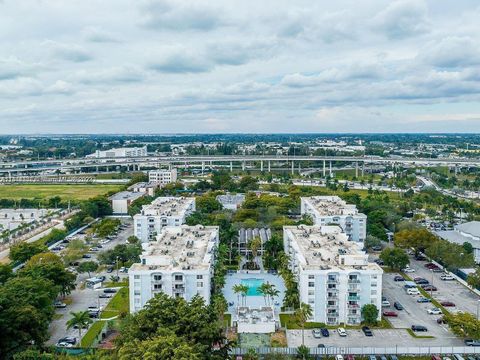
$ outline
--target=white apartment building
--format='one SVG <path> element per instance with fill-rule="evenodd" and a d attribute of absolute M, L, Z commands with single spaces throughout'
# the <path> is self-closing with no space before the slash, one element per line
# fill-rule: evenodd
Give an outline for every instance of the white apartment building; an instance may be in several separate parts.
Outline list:
<path fill-rule="evenodd" d="M 153 170 L 148 173 L 150 183 L 154 183 L 162 185 L 164 185 L 178 181 L 177 180 L 177 168 L 173 168 L 169 170 Z"/>
<path fill-rule="evenodd" d="M 349 241 L 363 242 L 366 237 L 367 216 L 359 212 L 355 205 L 346 203 L 346 202 L 337 196 L 315 196 L 311 197 L 301 197 L 301 215 L 306 214 L 312 217 L 315 225 L 339 225 L 348 237 Z"/>
<path fill-rule="evenodd" d="M 87 158 L 100 158 L 133 157 L 142 157 L 147 156 L 147 147 L 145 146 L 143 147 L 137 147 L 119 148 L 115 148 L 103 151 L 101 150 L 96 150 L 95 153 L 84 156 Z"/>
<path fill-rule="evenodd" d="M 143 205 L 141 212 L 138 214 L 134 215 L 134 235 L 138 237 L 143 242 L 147 242 L 155 239 L 156 235 L 160 233 L 161 229 L 166 226 L 179 226 L 185 223 L 187 216 L 195 211 L 195 198 L 179 197 L 158 197 L 150 205 Z"/>
<path fill-rule="evenodd" d="M 378 321 L 381 317 L 382 281 L 383 270 L 375 263 L 369 263 L 367 254 L 361 250 L 359 244 L 349 241 L 339 226 L 301 226 L 284 226 L 284 248 L 290 259 L 289 266 L 298 282 L 300 301 L 310 305 L 314 311 L 311 321 L 335 325 L 342 323 L 357 324 L 361 323 L 361 307 L 366 304 L 375 304 L 379 310 Z"/>
<path fill-rule="evenodd" d="M 140 263 L 133 264 L 129 270 L 130 298 L 130 312 L 136 312 L 143 308 L 149 300 L 159 293 L 164 293 L 173 297 L 183 297 L 188 301 L 198 294 L 204 298 L 208 304 L 210 299 L 215 256 L 219 240 L 219 228 L 215 226 L 205 227 L 201 225 L 193 226 L 183 226 L 177 227 L 164 227 L 156 238 L 156 241 L 142 244 L 143 250 Z"/>
<path fill-rule="evenodd" d="M 110 196 L 109 199 L 111 202 L 113 214 L 128 214 L 128 209 L 132 202 L 144 196 L 146 194 L 144 193 L 128 191 L 123 191 Z"/>

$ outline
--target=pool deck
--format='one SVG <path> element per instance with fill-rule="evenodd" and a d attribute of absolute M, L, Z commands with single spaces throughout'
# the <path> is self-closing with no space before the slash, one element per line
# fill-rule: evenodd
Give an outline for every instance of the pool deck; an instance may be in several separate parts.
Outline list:
<path fill-rule="evenodd" d="M 237 284 L 241 284 L 242 280 L 249 279 L 260 279 L 274 285 L 279 292 L 279 296 L 274 299 L 274 308 L 275 316 L 278 320 L 278 315 L 280 312 L 280 308 L 283 302 L 285 291 L 285 286 L 281 276 L 259 271 L 242 271 L 240 272 L 232 273 L 226 275 L 226 281 L 223 289 L 223 293 L 227 301 L 231 305 L 227 308 L 229 313 L 234 314 L 237 307 L 238 296 L 233 291 L 233 286 Z M 248 295 L 246 298 L 246 307 L 259 308 L 265 306 L 265 300 L 263 296 L 252 296 Z M 242 302 L 241 296 L 239 301 Z"/>

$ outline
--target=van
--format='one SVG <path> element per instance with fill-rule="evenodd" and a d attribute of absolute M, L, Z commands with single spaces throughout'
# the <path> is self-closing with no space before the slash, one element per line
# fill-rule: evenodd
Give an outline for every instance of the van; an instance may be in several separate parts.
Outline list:
<path fill-rule="evenodd" d="M 406 289 L 407 294 L 410 295 L 420 295 L 420 293 L 418 289 L 414 288 L 410 288 Z"/>

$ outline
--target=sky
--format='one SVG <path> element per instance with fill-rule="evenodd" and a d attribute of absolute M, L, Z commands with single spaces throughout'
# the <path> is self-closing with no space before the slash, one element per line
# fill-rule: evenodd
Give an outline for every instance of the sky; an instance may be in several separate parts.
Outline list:
<path fill-rule="evenodd" d="M 344 0 L 326 1 L 174 0 L 0 0 L 0 134 L 61 133 L 235 133 L 430 132 L 480 132 L 480 2 L 476 0 Z"/>

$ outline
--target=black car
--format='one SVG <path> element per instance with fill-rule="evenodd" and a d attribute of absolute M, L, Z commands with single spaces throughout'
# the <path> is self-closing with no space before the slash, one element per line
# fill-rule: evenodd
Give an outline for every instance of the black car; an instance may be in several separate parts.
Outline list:
<path fill-rule="evenodd" d="M 100 293 L 99 298 L 110 298 L 114 295 L 106 293 L 105 293 L 101 294 Z"/>
<path fill-rule="evenodd" d="M 86 254 L 82 255 L 82 258 L 86 259 L 90 259 L 91 257 L 91 255 L 89 254 Z"/>
<path fill-rule="evenodd" d="M 98 318 L 100 313 L 99 311 L 89 311 L 88 313 L 90 318 Z"/>
<path fill-rule="evenodd" d="M 329 337 L 329 330 L 326 328 L 321 328 L 320 330 L 323 337 Z"/>
<path fill-rule="evenodd" d="M 364 331 L 365 336 L 369 337 L 373 336 L 373 332 L 371 330 L 368 326 L 363 326 L 362 329 L 363 333 Z"/>
<path fill-rule="evenodd" d="M 398 275 L 394 277 L 394 281 L 396 282 L 405 281 L 405 280 L 402 276 Z"/>
<path fill-rule="evenodd" d="M 412 325 L 411 328 L 412 331 L 419 332 L 427 332 L 428 330 L 425 326 L 419 325 Z"/>
<path fill-rule="evenodd" d="M 415 282 L 415 283 L 421 285 L 425 285 L 429 284 L 429 281 L 425 279 L 420 279 L 416 281 Z"/>
<path fill-rule="evenodd" d="M 74 345 L 75 345 L 77 341 L 76 337 L 68 336 L 61 338 L 58 341 L 58 343 L 63 343 L 61 342 L 68 343 Z"/>
<path fill-rule="evenodd" d="M 115 293 L 118 291 L 115 289 L 111 288 L 107 288 L 106 290 L 105 288 L 103 292 L 106 293 Z"/>
<path fill-rule="evenodd" d="M 108 267 L 106 271 L 108 273 L 112 273 L 113 272 L 113 268 L 112 267 Z"/>
<path fill-rule="evenodd" d="M 403 310 L 405 308 L 398 302 L 394 302 L 394 305 L 395 309 L 399 310 Z"/>

